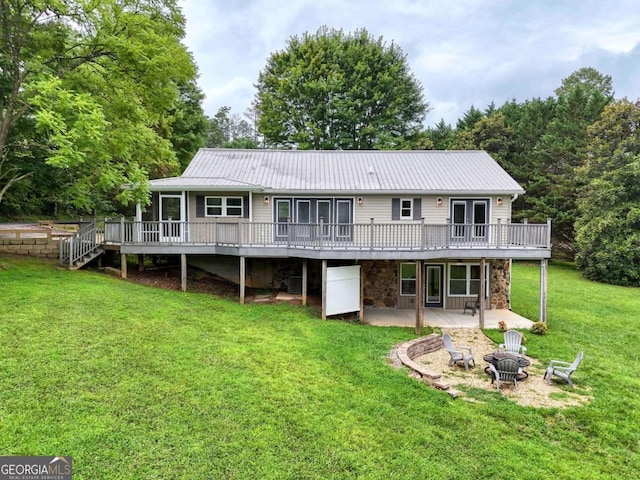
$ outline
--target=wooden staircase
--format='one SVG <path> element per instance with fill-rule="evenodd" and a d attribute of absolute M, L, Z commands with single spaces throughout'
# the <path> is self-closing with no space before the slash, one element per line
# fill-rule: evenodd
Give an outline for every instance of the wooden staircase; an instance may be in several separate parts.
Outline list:
<path fill-rule="evenodd" d="M 71 236 L 60 239 L 59 260 L 60 265 L 70 270 L 77 270 L 83 267 L 104 253 L 100 243 L 98 243 L 98 233 L 95 221 L 89 222 L 81 223 L 78 232 Z"/>
<path fill-rule="evenodd" d="M 80 269 L 104 253 L 104 249 L 98 247 L 94 250 L 86 254 L 81 258 L 76 260 L 72 265 L 67 265 L 67 269 L 72 271 Z"/>

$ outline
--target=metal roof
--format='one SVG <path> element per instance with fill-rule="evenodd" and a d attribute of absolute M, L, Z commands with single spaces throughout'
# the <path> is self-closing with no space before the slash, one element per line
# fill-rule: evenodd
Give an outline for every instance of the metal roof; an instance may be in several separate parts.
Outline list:
<path fill-rule="evenodd" d="M 150 181 L 152 191 L 164 191 L 180 189 L 197 190 L 237 190 L 282 193 L 374 193 L 491 194 L 521 194 L 525 191 L 495 160 L 484 151 L 350 151 L 205 149 L 199 150 L 181 176 Z"/>

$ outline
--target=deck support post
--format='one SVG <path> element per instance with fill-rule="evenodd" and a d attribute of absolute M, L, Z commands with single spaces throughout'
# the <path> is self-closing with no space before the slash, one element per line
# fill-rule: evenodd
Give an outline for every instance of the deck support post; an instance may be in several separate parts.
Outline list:
<path fill-rule="evenodd" d="M 144 254 L 138 254 L 138 271 L 140 272 L 144 272 Z"/>
<path fill-rule="evenodd" d="M 485 299 L 486 289 L 485 266 L 485 259 L 483 256 L 480 260 L 480 289 L 478 299 L 479 297 L 479 328 L 485 328 Z"/>
<path fill-rule="evenodd" d="M 182 292 L 186 292 L 187 290 L 187 258 L 186 254 L 182 254 L 180 255 L 181 259 L 181 288 Z"/>
<path fill-rule="evenodd" d="M 245 305 L 245 297 L 246 275 L 246 257 L 242 256 L 240 258 L 240 304 Z"/>
<path fill-rule="evenodd" d="M 419 259 L 416 263 L 416 296 L 415 294 L 416 303 L 415 334 L 420 335 L 422 325 L 423 321 L 423 315 L 424 311 L 423 307 L 424 303 L 423 298 L 423 262 Z"/>
<path fill-rule="evenodd" d="M 307 259 L 303 259 L 302 266 L 302 305 L 305 306 L 307 305 L 307 276 L 308 268 Z"/>
<path fill-rule="evenodd" d="M 125 254 L 121 252 L 120 254 L 121 264 L 121 278 L 126 279 L 127 277 L 127 263 L 126 254 Z"/>
<path fill-rule="evenodd" d="M 548 259 L 542 259 L 540 263 L 540 306 L 539 321 L 546 323 L 547 319 L 547 273 Z"/>
<path fill-rule="evenodd" d="M 364 274 L 363 269 L 361 264 L 360 266 L 360 289 L 359 296 L 360 294 L 359 300 L 360 298 L 359 305 L 359 311 L 358 318 L 360 322 L 364 324 L 365 323 L 364 312 Z"/>
<path fill-rule="evenodd" d="M 322 309 L 321 318 L 326 321 L 327 314 L 326 316 L 327 304 L 327 260 L 322 260 Z"/>

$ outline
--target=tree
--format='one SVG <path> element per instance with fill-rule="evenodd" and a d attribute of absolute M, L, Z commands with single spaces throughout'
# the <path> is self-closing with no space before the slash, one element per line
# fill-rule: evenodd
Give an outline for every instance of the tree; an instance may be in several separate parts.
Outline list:
<path fill-rule="evenodd" d="M 597 70 L 591 67 L 583 67 L 562 80 L 561 86 L 555 90 L 556 96 L 561 97 L 568 95 L 577 87 L 584 89 L 589 92 L 600 95 L 613 100 L 612 80 L 611 76 L 602 74 Z"/>
<path fill-rule="evenodd" d="M 377 149 L 401 147 L 404 139 L 418 133 L 428 106 L 423 97 L 421 84 L 410 71 L 406 56 L 395 43 L 387 44 L 381 38 L 375 39 L 364 29 L 347 34 L 342 31 L 322 27 L 314 34 L 305 33 L 301 37 L 293 36 L 287 41 L 287 49 L 271 54 L 257 81 L 256 107 L 259 112 L 259 130 L 269 145 L 307 149 Z"/>
<path fill-rule="evenodd" d="M 479 120 L 470 128 L 462 130 L 457 137 L 453 146 L 455 149 L 468 150 L 485 150 L 504 168 L 508 158 L 510 148 L 511 136 L 511 129 L 506 125 L 504 116 L 500 113 L 495 113 L 488 117 L 483 117 Z"/>
<path fill-rule="evenodd" d="M 570 252 L 574 252 L 574 225 L 577 215 L 577 197 L 580 186 L 577 171 L 583 164 L 586 157 L 587 127 L 598 120 L 606 104 L 611 101 L 611 97 L 601 90 L 592 87 L 591 83 L 582 84 L 571 76 L 563 80 L 555 110 L 555 115 L 534 151 L 538 164 L 542 166 L 542 174 L 538 179 L 538 192 L 534 201 L 538 215 L 545 218 L 550 217 L 553 223 L 553 235 L 557 243 Z M 581 74 L 575 77 L 582 78 Z"/>
<path fill-rule="evenodd" d="M 580 192 L 579 211 L 580 215 L 576 223 L 576 241 L 578 248 L 576 263 L 587 278 L 612 284 L 640 286 L 640 100 L 633 103 L 625 99 L 612 103 L 605 108 L 601 119 L 589 128 L 588 160 L 580 172 L 585 186 Z"/>
<path fill-rule="evenodd" d="M 441 119 L 433 128 L 431 127 L 427 128 L 426 132 L 427 136 L 431 141 L 435 150 L 448 150 L 452 148 L 455 139 L 455 135 L 453 129 L 450 124 L 445 123 L 444 119 Z"/>
<path fill-rule="evenodd" d="M 213 118 L 209 119 L 206 145 L 209 147 L 251 149 L 258 148 L 255 131 L 252 124 L 243 119 L 237 114 L 231 114 L 231 109 L 227 106 L 223 106 L 218 110 Z"/>
<path fill-rule="evenodd" d="M 67 0 L 38 1 L 13 0 L 2 2 L 0 8 L 0 162 L 0 191 L 3 195 L 20 180 L 35 178 L 37 171 L 47 170 L 58 179 L 54 201 L 81 212 L 92 212 L 101 204 L 109 204 L 115 199 L 124 204 L 137 200 L 147 201 L 147 178 L 177 172 L 178 165 L 171 141 L 182 88 L 196 76 L 195 65 L 180 40 L 184 34 L 184 20 L 174 0 L 107 0 L 89 3 Z M 123 190 L 123 184 L 129 184 L 130 188 Z"/>
<path fill-rule="evenodd" d="M 466 130 L 472 128 L 478 121 L 484 117 L 483 113 L 472 105 L 469 110 L 464 113 L 462 119 L 459 119 L 456 125 L 456 129 L 459 133 L 459 131 Z"/>

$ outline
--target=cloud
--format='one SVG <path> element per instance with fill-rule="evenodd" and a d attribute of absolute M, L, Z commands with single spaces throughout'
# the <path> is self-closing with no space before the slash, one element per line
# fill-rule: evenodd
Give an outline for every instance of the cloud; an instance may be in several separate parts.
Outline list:
<path fill-rule="evenodd" d="M 364 27 L 375 37 L 382 36 L 388 42 L 393 41 L 404 50 L 413 73 L 424 86 L 426 98 L 434 108 L 427 118 L 427 124 L 435 123 L 442 117 L 453 125 L 472 104 L 481 110 L 493 101 L 498 105 L 515 98 L 519 101 L 551 95 L 565 77 L 581 67 L 590 66 L 612 76 L 617 95 L 636 98 L 638 94 L 635 77 L 638 73 L 638 47 L 640 43 L 640 12 L 634 0 L 611 0 L 607 2 L 522 2 L 467 0 L 444 2 L 437 0 L 301 0 L 178 0 L 187 19 L 186 43 L 198 64 L 200 73 L 199 84 L 206 95 L 205 110 L 210 117 L 223 105 L 229 105 L 234 113 L 242 113 L 254 98 L 256 80 L 270 53 L 285 49 L 288 38 L 306 31 L 315 32 L 321 25 L 352 31 Z"/>

